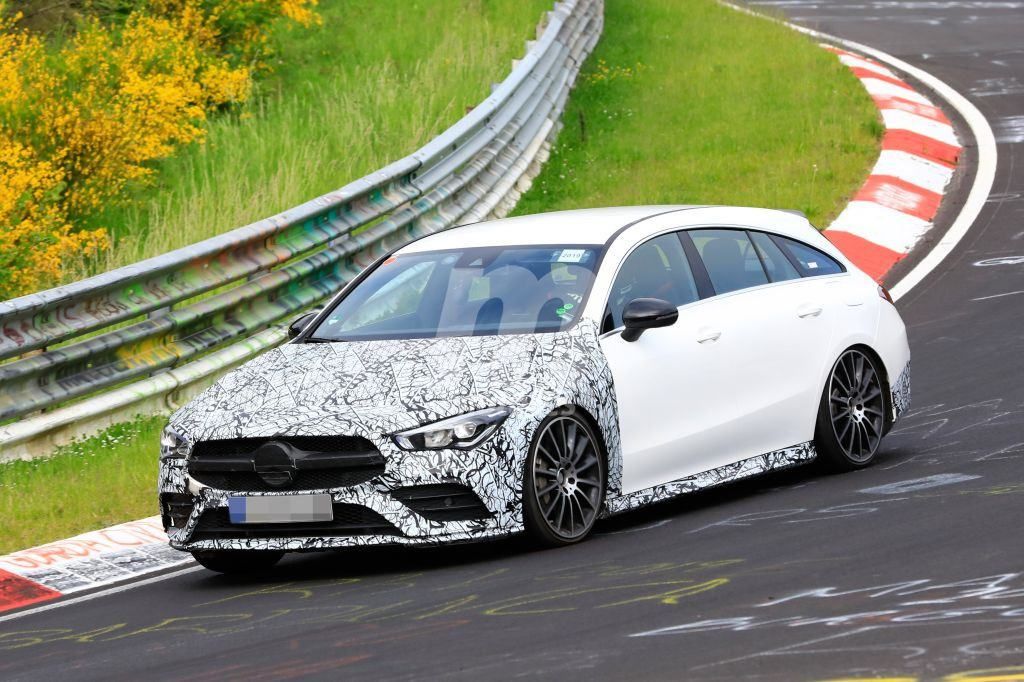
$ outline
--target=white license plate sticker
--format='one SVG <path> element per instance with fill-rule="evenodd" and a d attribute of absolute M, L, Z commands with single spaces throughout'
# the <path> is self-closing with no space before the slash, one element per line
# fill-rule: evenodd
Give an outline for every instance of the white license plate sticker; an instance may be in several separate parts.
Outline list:
<path fill-rule="evenodd" d="M 293 523 L 327 521 L 333 521 L 332 497 L 328 494 L 311 495 L 251 496 L 245 497 L 228 497 L 229 516 L 231 523 L 240 524 L 267 523 Z"/>

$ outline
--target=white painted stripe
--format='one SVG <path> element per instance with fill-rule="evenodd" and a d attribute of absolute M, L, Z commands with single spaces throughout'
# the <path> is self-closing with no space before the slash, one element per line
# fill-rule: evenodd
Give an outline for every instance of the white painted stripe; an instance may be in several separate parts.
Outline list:
<path fill-rule="evenodd" d="M 855 56 L 849 55 L 839 55 L 839 58 L 842 63 L 852 68 L 860 68 L 874 72 L 892 78 L 898 78 L 894 72 L 875 62 Z"/>
<path fill-rule="evenodd" d="M 929 222 L 908 214 L 872 202 L 862 201 L 852 201 L 841 213 L 828 229 L 847 232 L 899 253 L 906 253 L 931 226 Z"/>
<path fill-rule="evenodd" d="M 73 598 L 58 601 L 4 616 L 0 616 L 0 623 L 72 605 L 123 592 L 144 586 L 178 577 L 204 569 L 200 566 L 196 565 L 161 575 L 155 576 L 142 580 L 112 587 L 89 594 Z"/>
<path fill-rule="evenodd" d="M 889 129 L 896 129 L 907 130 L 955 146 L 960 146 L 959 142 L 951 125 L 920 116 L 906 111 L 894 109 L 883 109 L 881 112 L 884 124 Z"/>
<path fill-rule="evenodd" d="M 898 85 L 877 79 L 871 78 L 864 78 L 860 80 L 870 95 L 885 96 L 896 96 L 907 100 L 929 105 L 933 104 L 926 97 L 915 91 Z"/>
<path fill-rule="evenodd" d="M 919 156 L 907 152 L 895 150 L 882 150 L 879 159 L 872 171 L 871 175 L 886 175 L 898 178 L 927 190 L 941 194 L 951 179 L 953 174 L 952 169 Z"/>

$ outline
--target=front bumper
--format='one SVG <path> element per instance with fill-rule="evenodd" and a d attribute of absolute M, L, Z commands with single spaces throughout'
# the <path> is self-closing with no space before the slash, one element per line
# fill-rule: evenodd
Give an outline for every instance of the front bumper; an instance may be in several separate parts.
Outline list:
<path fill-rule="evenodd" d="M 385 472 L 367 481 L 346 487 L 295 491 L 251 492 L 225 490 L 204 485 L 189 474 L 187 459 L 161 461 L 159 483 L 161 510 L 171 546 L 186 551 L 244 549 L 259 550 L 312 551 L 366 545 L 426 545 L 481 540 L 513 534 L 523 529 L 521 480 L 525 451 L 505 435 L 507 424 L 487 442 L 472 450 L 402 451 L 385 437 L 370 439 L 385 458 Z M 242 524 L 226 526 L 229 496 L 296 495 L 330 493 L 336 514 L 356 519 L 351 526 L 329 527 L 299 524 L 280 524 L 280 528 Z M 482 504 L 471 519 L 444 520 L 445 514 L 430 513 L 409 499 L 408 490 L 465 490 Z M 173 520 L 168 507 L 169 500 L 177 504 Z"/>

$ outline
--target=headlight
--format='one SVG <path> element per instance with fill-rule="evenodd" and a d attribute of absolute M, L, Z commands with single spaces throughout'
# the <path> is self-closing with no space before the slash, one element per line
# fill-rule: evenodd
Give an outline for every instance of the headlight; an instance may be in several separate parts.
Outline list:
<path fill-rule="evenodd" d="M 393 440 L 403 450 L 423 450 L 452 448 L 459 449 L 470 449 L 482 443 L 495 432 L 512 411 L 507 406 L 485 409 L 446 419 L 413 429 L 393 434 Z"/>
<path fill-rule="evenodd" d="M 180 435 L 169 427 L 167 427 L 161 432 L 160 445 L 160 460 L 186 458 L 189 454 L 191 447 L 191 443 L 184 437 Z"/>

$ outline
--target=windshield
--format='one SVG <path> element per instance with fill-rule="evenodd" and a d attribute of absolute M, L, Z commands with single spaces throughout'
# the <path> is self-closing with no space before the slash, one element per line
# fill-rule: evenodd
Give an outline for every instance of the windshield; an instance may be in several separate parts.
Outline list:
<path fill-rule="evenodd" d="M 312 333 L 308 340 L 346 341 L 553 332 L 568 328 L 577 320 L 594 278 L 600 246 L 567 246 L 561 247 L 512 246 L 459 249 L 401 255 L 385 260 L 336 305 L 325 320 Z"/>

